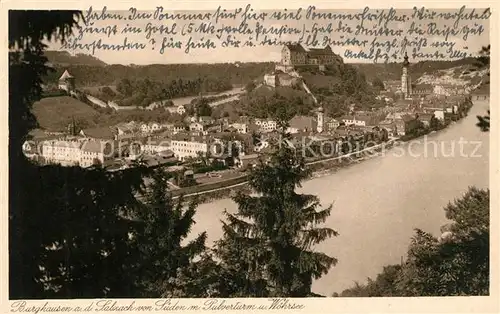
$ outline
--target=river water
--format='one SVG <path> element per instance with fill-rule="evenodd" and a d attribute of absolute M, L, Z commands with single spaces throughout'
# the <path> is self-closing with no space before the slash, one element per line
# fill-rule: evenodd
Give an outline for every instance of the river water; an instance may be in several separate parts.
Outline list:
<path fill-rule="evenodd" d="M 427 136 L 426 142 L 421 138 L 401 146 L 395 147 L 384 154 L 340 170 L 335 173 L 312 179 L 304 183 L 301 192 L 317 195 L 325 206 L 333 204 L 332 212 L 325 225 L 339 232 L 339 236 L 327 240 L 316 247 L 316 251 L 321 251 L 338 259 L 338 263 L 329 273 L 313 283 L 313 292 L 328 296 L 352 286 L 355 281 L 365 283 L 368 276 L 374 278 L 382 269 L 384 265 L 399 263 L 406 252 L 415 228 L 419 228 L 439 236 L 440 226 L 447 222 L 443 208 L 449 201 L 461 196 L 470 185 L 486 189 L 489 185 L 489 133 L 483 133 L 475 125 L 477 121 L 476 115 L 484 115 L 489 107 L 486 101 L 476 101 L 467 117 L 443 130 Z M 229 199 L 223 199 L 199 205 L 191 235 L 207 230 L 209 245 L 222 236 L 221 221 L 224 208 L 231 212 L 236 212 L 236 204 Z"/>
<path fill-rule="evenodd" d="M 175 98 L 171 99 L 175 106 L 186 105 L 190 104 L 192 100 L 199 97 L 198 95 L 194 95 L 196 96 L 191 96 Z M 205 93 L 205 96 L 215 96 L 213 97 L 224 95 L 235 95 L 241 93 L 244 89 L 240 87 L 234 87 L 230 90 L 219 93 Z"/>

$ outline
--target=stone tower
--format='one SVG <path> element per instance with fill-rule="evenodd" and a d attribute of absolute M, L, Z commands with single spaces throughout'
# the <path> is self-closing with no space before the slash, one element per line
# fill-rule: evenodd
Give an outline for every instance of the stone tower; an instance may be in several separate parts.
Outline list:
<path fill-rule="evenodd" d="M 62 75 L 59 80 L 59 89 L 65 90 L 66 92 L 70 93 L 73 91 L 75 91 L 75 79 L 66 69 L 65 71 Z"/>
<path fill-rule="evenodd" d="M 408 56 L 406 52 L 405 53 L 404 60 L 403 64 L 401 80 L 401 91 L 404 99 L 411 99 L 412 91 L 411 82 L 411 78 L 409 74 L 409 65 Z"/>
<path fill-rule="evenodd" d="M 318 108 L 317 115 L 317 131 L 318 133 L 322 133 L 324 129 L 324 115 L 323 108 L 322 106 Z"/>

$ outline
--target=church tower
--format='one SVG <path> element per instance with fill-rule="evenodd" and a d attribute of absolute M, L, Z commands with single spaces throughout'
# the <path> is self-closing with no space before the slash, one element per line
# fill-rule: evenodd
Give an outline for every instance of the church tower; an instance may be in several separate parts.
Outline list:
<path fill-rule="evenodd" d="M 324 128 L 324 115 L 323 108 L 322 106 L 318 108 L 317 115 L 317 131 L 318 133 L 322 133 Z"/>
<path fill-rule="evenodd" d="M 401 80 L 401 91 L 403 95 L 404 99 L 411 99 L 412 92 L 411 79 L 410 75 L 409 74 L 409 65 L 408 56 L 406 52 L 405 53 L 404 60 L 403 64 Z"/>

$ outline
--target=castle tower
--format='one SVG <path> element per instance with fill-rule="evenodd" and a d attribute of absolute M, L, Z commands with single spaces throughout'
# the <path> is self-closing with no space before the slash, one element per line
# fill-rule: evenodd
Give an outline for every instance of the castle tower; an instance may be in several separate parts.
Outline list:
<path fill-rule="evenodd" d="M 317 115 L 317 131 L 318 133 L 322 133 L 324 128 L 324 115 L 323 108 L 322 106 L 318 108 Z"/>
<path fill-rule="evenodd" d="M 403 95 L 404 99 L 411 99 L 412 91 L 411 82 L 411 78 L 409 74 L 409 65 L 408 56 L 406 52 L 405 53 L 404 60 L 403 64 L 401 80 L 401 91 Z"/>
<path fill-rule="evenodd" d="M 65 90 L 65 91 L 69 93 L 75 90 L 75 79 L 66 69 L 65 71 L 59 79 L 59 89 Z"/>

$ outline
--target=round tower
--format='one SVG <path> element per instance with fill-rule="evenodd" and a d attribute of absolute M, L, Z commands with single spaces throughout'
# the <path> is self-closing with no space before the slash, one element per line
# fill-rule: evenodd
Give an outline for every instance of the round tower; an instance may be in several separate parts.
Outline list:
<path fill-rule="evenodd" d="M 317 111 L 317 131 L 318 133 L 322 133 L 324 128 L 324 111 L 322 106 L 320 106 Z"/>

